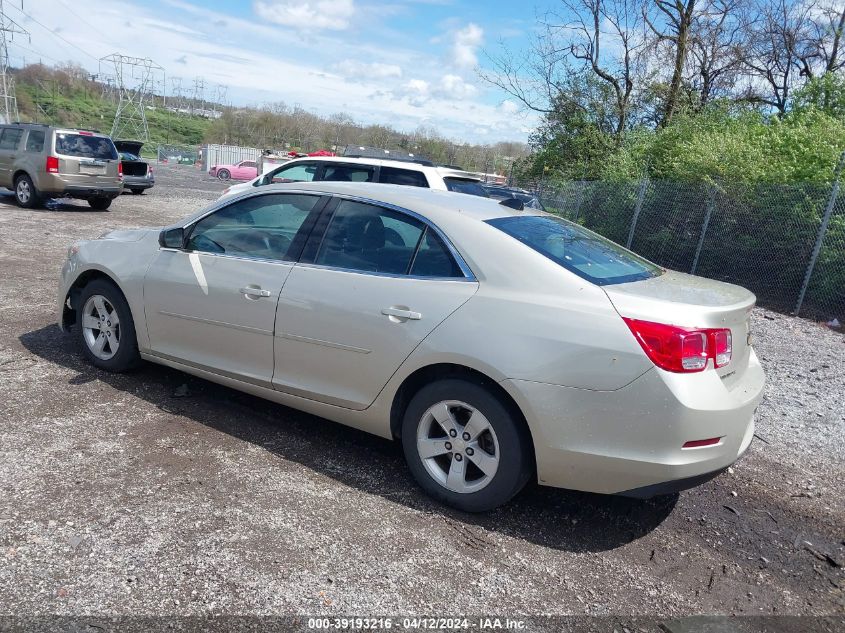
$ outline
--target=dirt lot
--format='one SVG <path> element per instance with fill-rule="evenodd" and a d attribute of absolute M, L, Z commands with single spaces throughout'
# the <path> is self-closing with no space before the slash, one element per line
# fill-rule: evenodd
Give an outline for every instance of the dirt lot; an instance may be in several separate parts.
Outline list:
<path fill-rule="evenodd" d="M 192 168 L 159 168 L 157 187 L 144 196 L 123 195 L 108 212 L 93 212 L 85 203 L 68 203 L 49 210 L 22 210 L 7 196 L 0 201 L 0 611 L 11 614 L 468 614 L 760 614 L 845 615 L 845 442 L 845 337 L 815 324 L 758 309 L 754 317 L 756 344 L 770 381 L 759 412 L 758 435 L 747 456 L 728 473 L 699 488 L 673 497 L 644 502 L 532 487 L 505 508 L 483 516 L 466 516 L 431 503 L 412 483 L 396 445 L 151 364 L 130 375 L 108 375 L 83 362 L 72 340 L 55 326 L 54 296 L 60 264 L 71 241 L 98 236 L 109 228 L 167 224 L 214 199 L 224 185 L 201 177 Z"/>

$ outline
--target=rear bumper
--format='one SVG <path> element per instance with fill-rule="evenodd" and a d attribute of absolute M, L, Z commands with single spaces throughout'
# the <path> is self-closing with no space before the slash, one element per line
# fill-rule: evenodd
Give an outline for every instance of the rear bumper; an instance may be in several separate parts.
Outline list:
<path fill-rule="evenodd" d="M 525 414 L 534 440 L 539 483 L 546 485 L 602 493 L 648 496 L 689 488 L 716 476 L 733 463 L 748 449 L 754 434 L 754 412 L 762 397 L 765 376 L 753 351 L 749 357 L 749 365 L 739 382 L 728 389 L 714 371 L 682 376 L 653 368 L 627 386 L 616 391 L 590 391 L 527 381 L 506 380 L 502 384 L 515 398 Z M 720 437 L 718 445 L 682 449 L 685 442 Z"/>
<path fill-rule="evenodd" d="M 123 182 L 116 179 L 103 179 L 99 182 L 85 183 L 74 182 L 73 179 L 59 174 L 42 174 L 36 186 L 40 194 L 45 197 L 60 198 L 60 197 L 81 198 L 106 197 L 115 197 L 121 194 L 123 190 Z"/>
<path fill-rule="evenodd" d="M 155 183 L 154 178 L 149 178 L 145 176 L 124 176 L 124 189 L 147 189 L 153 187 Z"/>

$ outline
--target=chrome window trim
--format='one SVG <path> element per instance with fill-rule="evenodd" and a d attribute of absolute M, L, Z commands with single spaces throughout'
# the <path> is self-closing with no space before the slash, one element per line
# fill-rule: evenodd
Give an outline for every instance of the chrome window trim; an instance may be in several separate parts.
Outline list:
<path fill-rule="evenodd" d="M 169 252 L 180 253 L 188 255 L 194 254 L 199 255 L 216 257 L 249 261 L 263 263 L 285 265 L 292 267 L 298 263 L 292 260 L 275 259 L 244 255 L 238 255 L 226 253 L 215 253 L 203 251 L 197 251 L 167 247 L 159 247 L 160 252 L 164 251 Z"/>
<path fill-rule="evenodd" d="M 317 264 L 297 262 L 294 266 L 302 268 L 309 268 L 332 271 L 388 278 L 407 279 L 421 281 L 436 281 L 467 282 L 477 282 L 478 279 L 466 277 L 442 277 L 411 275 L 399 273 L 387 273 L 375 271 L 369 271 Z"/>
<path fill-rule="evenodd" d="M 430 227 L 443 242 L 465 277 L 412 277 L 408 275 L 398 275 L 406 278 L 425 279 L 439 279 L 477 281 L 477 277 L 448 237 L 438 227 L 425 217 L 411 210 L 386 202 L 366 197 L 349 194 L 332 193 L 320 190 L 311 190 L 293 189 L 280 191 L 276 190 L 264 190 L 260 187 L 258 191 L 249 190 L 233 198 L 220 201 L 213 205 L 203 214 L 184 223 L 163 227 L 162 231 L 171 228 L 180 228 L 184 230 L 217 211 L 248 197 L 278 194 L 309 195 L 320 198 L 327 197 L 364 203 L 388 209 L 414 218 L 423 223 L 425 227 Z M 352 269 L 335 268 L 348 272 L 359 272 L 363 274 L 379 274 L 383 276 L 393 276 L 386 273 L 373 273 L 369 271 L 359 271 Z M 241 257 L 245 259 L 299 264 L 288 260 L 268 260 L 260 258 Z M 183 249 L 167 249 L 163 247 L 158 247 L 162 250 L 175 250 L 179 252 L 194 252 L 206 254 L 213 254 L 202 251 L 187 251 Z M 224 254 L 214 254 L 220 256 L 228 256 Z M 319 266 L 326 269 L 331 267 Z"/>

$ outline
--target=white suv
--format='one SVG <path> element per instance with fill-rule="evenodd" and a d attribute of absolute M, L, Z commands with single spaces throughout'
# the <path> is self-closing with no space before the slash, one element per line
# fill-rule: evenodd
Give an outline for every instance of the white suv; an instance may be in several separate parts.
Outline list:
<path fill-rule="evenodd" d="M 229 198 L 267 184 L 290 182 L 331 181 L 371 182 L 402 185 L 452 191 L 485 197 L 489 197 L 476 175 L 454 168 L 436 166 L 427 161 L 393 160 L 339 156 L 335 157 L 308 157 L 292 160 L 250 181 L 231 186 L 224 190 L 220 199 Z"/>

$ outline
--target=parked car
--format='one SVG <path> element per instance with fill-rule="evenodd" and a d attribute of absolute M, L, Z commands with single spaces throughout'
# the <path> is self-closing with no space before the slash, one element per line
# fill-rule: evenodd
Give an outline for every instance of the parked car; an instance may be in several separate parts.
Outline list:
<path fill-rule="evenodd" d="M 226 181 L 231 179 L 238 180 L 251 180 L 256 178 L 258 174 L 257 162 L 253 160 L 247 160 L 231 165 L 227 165 L 213 166 L 208 173 L 213 177 Z"/>
<path fill-rule="evenodd" d="M 541 484 L 602 493 L 649 496 L 687 488 L 713 477 L 743 455 L 753 439 L 755 410 L 762 397 L 764 374 L 750 343 L 749 317 L 755 295 L 738 286 L 665 270 L 576 224 L 536 210 L 515 211 L 490 199 L 413 187 L 340 182 L 264 185 L 239 198 L 220 201 L 170 227 L 118 231 L 72 245 L 61 274 L 57 316 L 62 330 L 73 329 L 89 362 L 105 371 L 124 372 L 145 359 L 400 442 L 413 476 L 431 496 L 465 511 L 484 511 L 507 502 L 534 476 Z"/>
<path fill-rule="evenodd" d="M 131 190 L 132 194 L 138 195 L 143 193 L 146 189 L 153 187 L 155 183 L 152 166 L 140 158 L 140 152 L 144 142 L 138 141 L 118 140 L 114 142 L 120 156 L 124 179 L 124 188 Z"/>
<path fill-rule="evenodd" d="M 98 210 L 106 210 L 123 189 L 123 178 L 118 153 L 112 141 L 108 136 L 95 131 L 63 128 L 31 123 L 0 124 L 0 186 L 13 190 L 18 205 L 29 208 L 36 206 L 49 198 L 75 198 L 87 200 L 91 207 Z"/>
<path fill-rule="evenodd" d="M 498 200 L 516 199 L 523 203 L 524 208 L 525 207 L 541 210 L 545 210 L 538 196 L 532 192 L 521 189 L 499 185 L 483 184 L 482 186 L 491 198 Z"/>
<path fill-rule="evenodd" d="M 289 182 L 331 181 L 344 182 L 375 182 L 452 191 L 484 197 L 488 197 L 477 176 L 454 167 L 437 166 L 426 160 L 382 159 L 355 157 L 311 156 L 291 161 L 248 182 L 234 185 L 223 191 L 220 199 L 233 197 L 265 185 Z"/>

